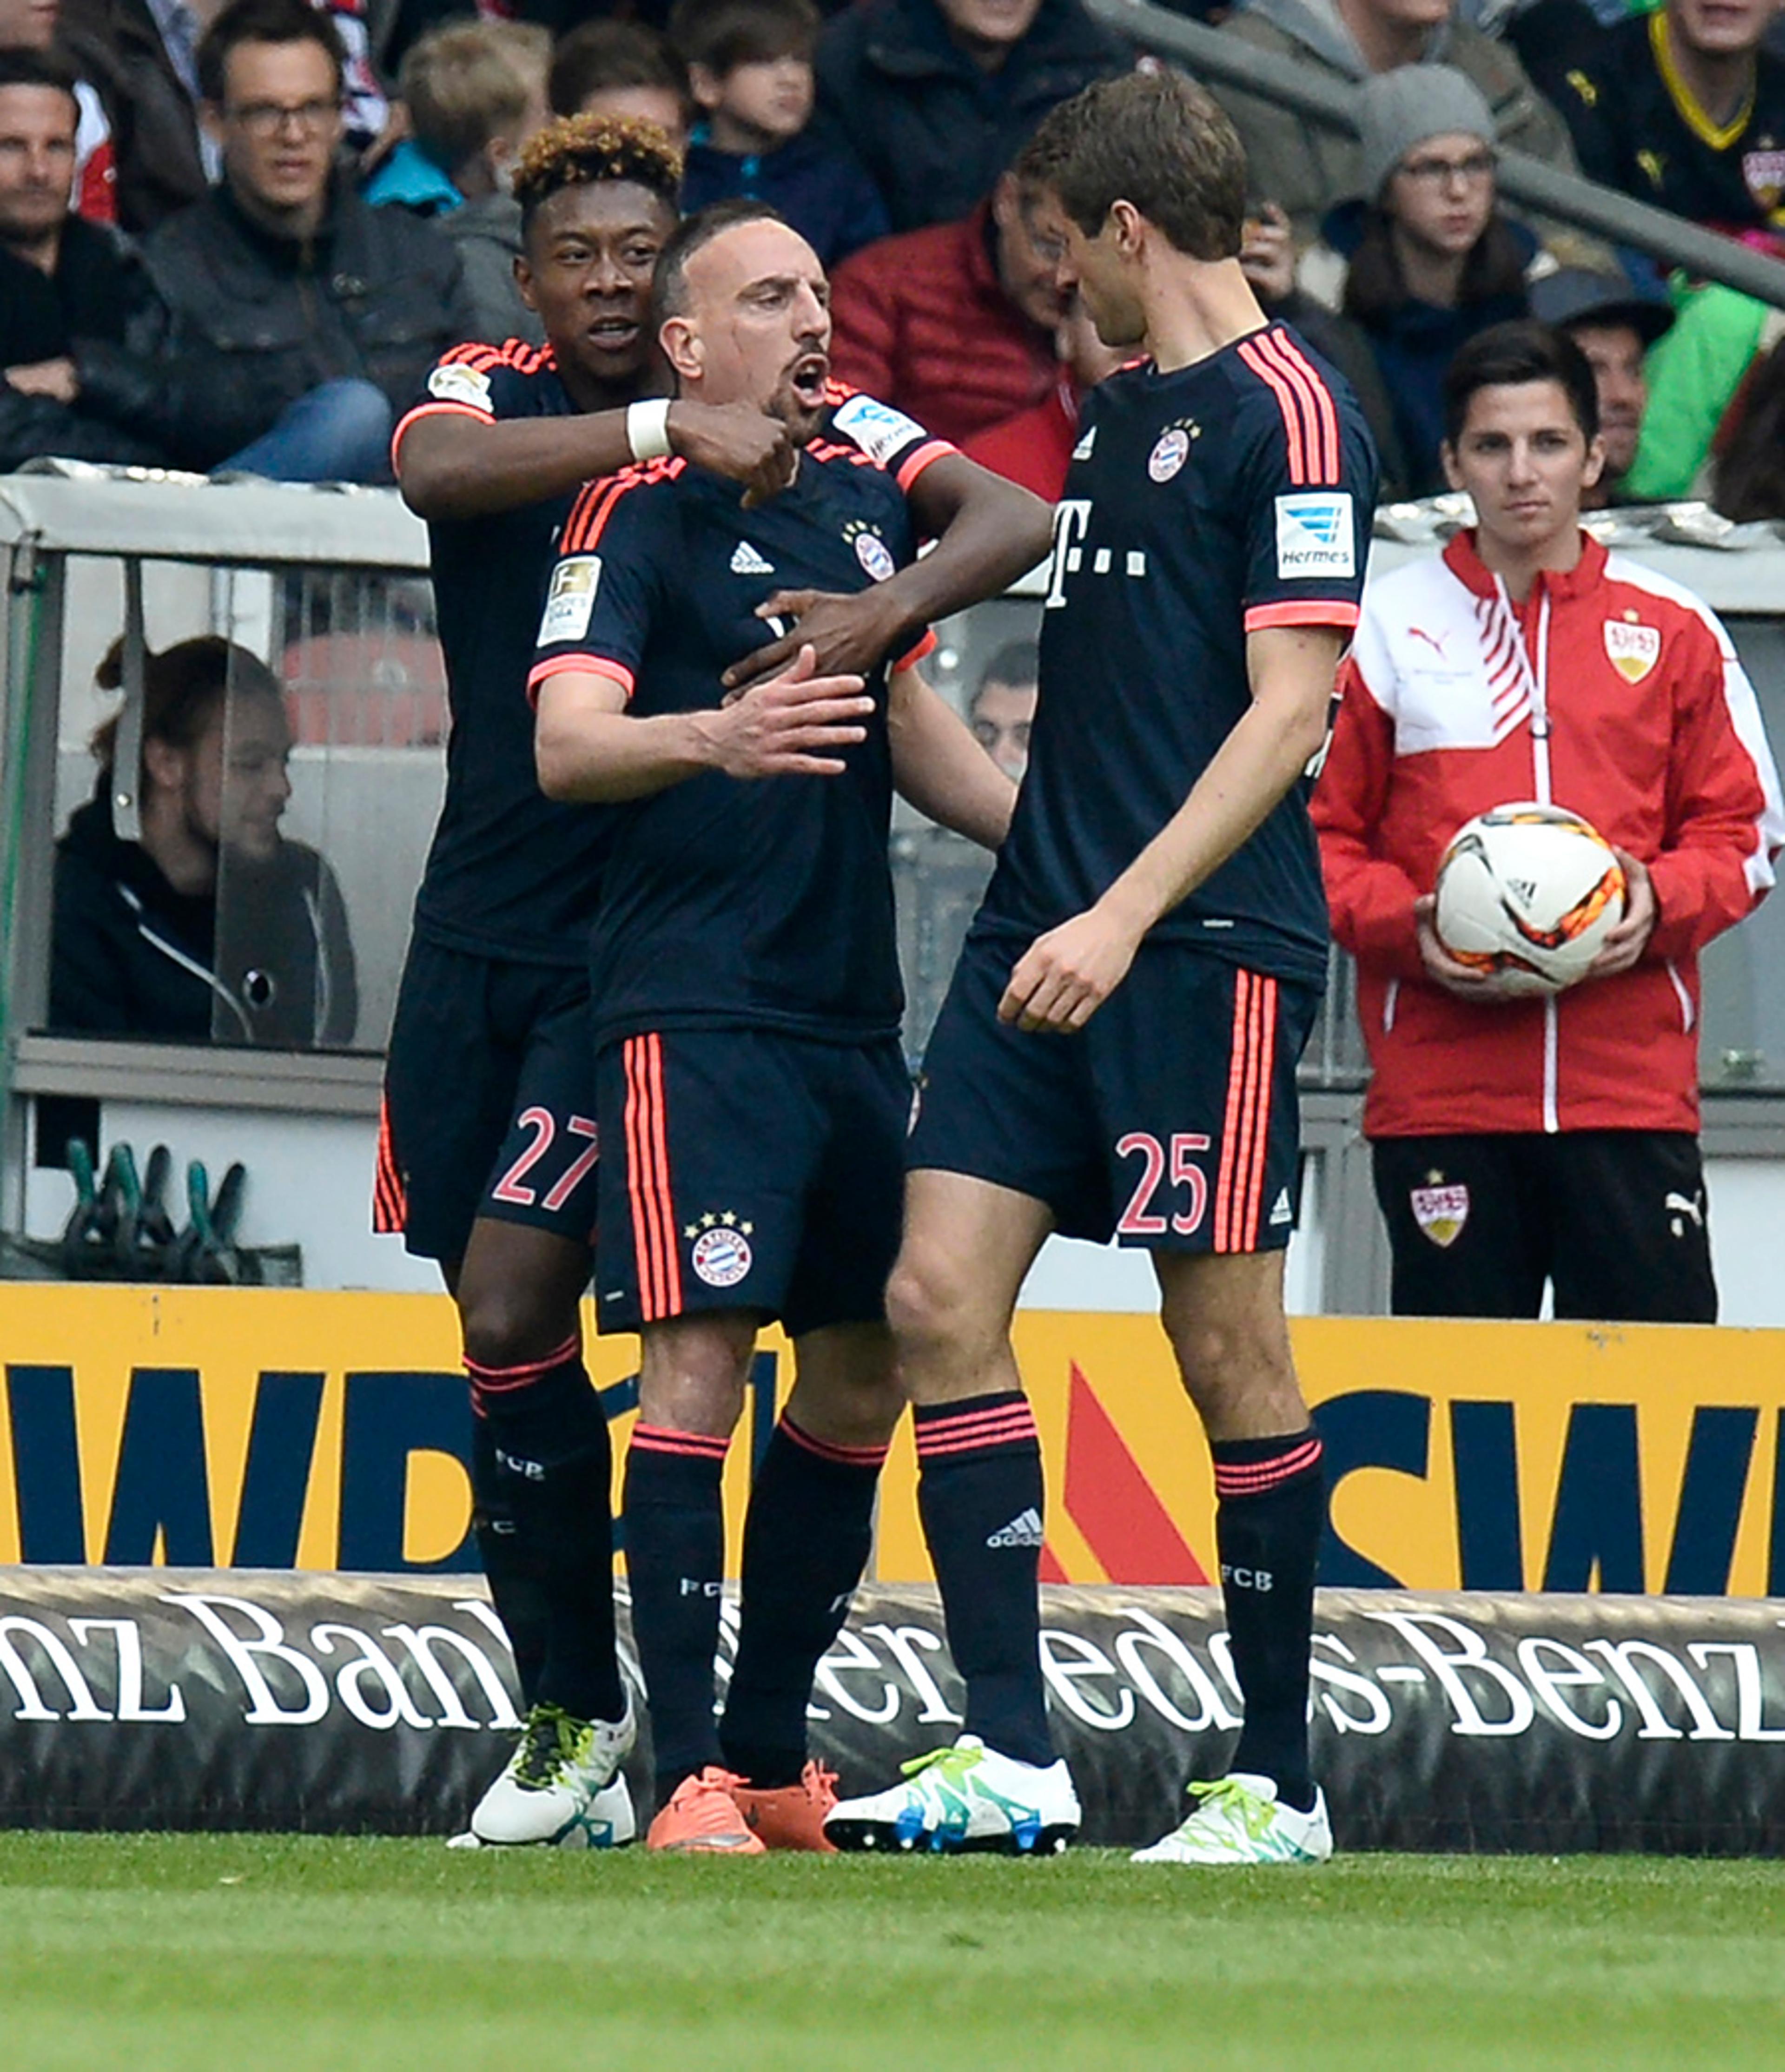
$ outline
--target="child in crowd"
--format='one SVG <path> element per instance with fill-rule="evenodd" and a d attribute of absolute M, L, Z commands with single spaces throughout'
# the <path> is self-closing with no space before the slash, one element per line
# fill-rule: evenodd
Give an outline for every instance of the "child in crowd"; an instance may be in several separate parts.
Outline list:
<path fill-rule="evenodd" d="M 636 118 L 656 124 L 678 152 L 685 150 L 689 137 L 687 81 L 684 64 L 662 35 L 644 23 L 598 17 L 567 33 L 558 43 L 552 62 L 549 85 L 551 109 L 558 117 L 583 113 Z"/>
<path fill-rule="evenodd" d="M 812 60 L 822 18 L 813 0 L 678 0 L 668 19 L 671 39 L 688 67 L 690 88 L 701 115 L 687 154 L 683 204 L 689 212 L 737 195 L 770 202 L 806 238 L 827 269 L 890 229 L 884 204 L 865 171 L 853 158 L 816 142 L 808 130 L 816 95 Z"/>

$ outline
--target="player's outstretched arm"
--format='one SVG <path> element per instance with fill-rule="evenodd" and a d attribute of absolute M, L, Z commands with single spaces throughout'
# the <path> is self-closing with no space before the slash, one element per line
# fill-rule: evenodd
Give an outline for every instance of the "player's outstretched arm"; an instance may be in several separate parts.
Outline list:
<path fill-rule="evenodd" d="M 897 672 L 890 681 L 888 717 L 895 784 L 900 796 L 932 820 L 989 849 L 997 850 L 1007 834 L 1018 787 L 996 764 L 959 716 L 914 668 Z"/>
<path fill-rule="evenodd" d="M 410 508 L 426 520 L 459 520 L 495 514 L 574 492 L 584 482 L 616 473 L 633 463 L 625 408 L 577 416 L 489 421 L 467 410 L 417 417 L 400 429 L 394 459 L 399 487 Z M 792 479 L 796 457 L 784 425 L 746 404 L 713 405 L 681 400 L 670 404 L 666 430 L 672 452 L 744 485 L 746 504 L 760 503 L 779 491 Z"/>
<path fill-rule="evenodd" d="M 1205 768 L 1183 804 L 1092 907 L 1039 937 L 1015 966 L 999 1009 L 1001 1018 L 1029 1030 L 1072 1030 L 1082 1027 L 1122 980 L 1146 931 L 1218 869 L 1260 825 L 1305 771 L 1322 742 L 1342 637 L 1337 630 L 1316 626 L 1265 627 L 1246 636 L 1252 703 Z"/>
<path fill-rule="evenodd" d="M 904 652 L 929 624 L 1001 592 L 1046 557 L 1051 538 L 1052 512 L 1039 497 L 950 451 L 923 467 L 907 494 L 921 532 L 937 541 L 931 553 L 858 594 L 840 595 L 810 590 L 779 592 L 763 602 L 759 617 L 792 617 L 798 622 L 794 631 L 742 659 L 726 675 L 727 688 L 746 684 L 784 668 L 804 643 L 815 647 L 822 669 L 868 672 L 888 656 Z"/>
<path fill-rule="evenodd" d="M 744 780 L 792 775 L 831 776 L 844 771 L 843 750 L 863 739 L 873 704 L 858 676 L 818 676 L 814 654 L 807 648 L 783 675 L 714 709 L 641 717 L 627 713 L 627 689 L 619 680 L 596 671 L 564 670 L 541 681 L 536 718 L 536 767 L 545 796 L 561 801 L 616 803 L 646 797 L 710 770 Z"/>

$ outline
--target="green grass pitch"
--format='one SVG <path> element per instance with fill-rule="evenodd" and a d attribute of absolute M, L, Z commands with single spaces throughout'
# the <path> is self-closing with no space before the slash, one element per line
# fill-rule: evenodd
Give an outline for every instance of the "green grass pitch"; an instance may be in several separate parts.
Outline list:
<path fill-rule="evenodd" d="M 1116 1853 L 1085 1851 L 1051 1863 L 865 1858 L 661 1860 L 625 1855 L 453 1853 L 431 1842 L 241 1836 L 72 1836 L 0 1834 L 0 2062 L 14 2072 L 530 2072 L 885 2067 L 913 2072 L 986 2067 L 1104 2072 L 1110 2067 L 1375 2068 L 1785 2066 L 1785 1864 L 1615 1859 L 1343 1858 L 1318 1871 L 1201 1872 L 1131 1867 Z"/>

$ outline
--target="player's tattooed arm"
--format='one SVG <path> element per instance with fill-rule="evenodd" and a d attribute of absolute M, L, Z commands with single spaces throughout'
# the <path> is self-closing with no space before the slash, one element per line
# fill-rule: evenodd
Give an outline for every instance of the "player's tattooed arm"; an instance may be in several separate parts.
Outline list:
<path fill-rule="evenodd" d="M 1000 1018 L 1028 1030 L 1075 1030 L 1082 1027 L 1121 981 L 1148 930 L 1210 876 L 1250 837 L 1305 771 L 1322 743 L 1342 636 L 1337 630 L 1315 626 L 1265 627 L 1246 636 L 1251 703 L 1199 776 L 1181 808 L 1092 907 L 1038 938 L 1016 964 L 1000 1006 Z"/>
<path fill-rule="evenodd" d="M 1007 834 L 1018 787 L 997 765 L 959 716 L 914 668 L 895 672 L 889 685 L 888 721 L 895 783 L 900 795 L 928 818 L 989 849 L 997 849 Z"/>
<path fill-rule="evenodd" d="M 780 591 L 765 600 L 757 615 L 797 620 L 794 631 L 741 660 L 726 675 L 726 687 L 735 689 L 784 668 L 804 643 L 815 647 L 822 669 L 868 672 L 889 656 L 904 652 L 928 625 L 1001 591 L 1046 558 L 1051 541 L 1051 512 L 1042 499 L 952 451 L 930 462 L 911 484 L 907 497 L 922 534 L 937 541 L 931 553 L 858 594 L 841 595 L 812 590 Z"/>
<path fill-rule="evenodd" d="M 616 473 L 632 463 L 625 409 L 621 409 L 575 416 L 487 421 L 467 412 L 442 412 L 416 418 L 401 434 L 396 458 L 397 480 L 405 501 L 424 520 L 454 520 L 491 515 L 574 492 L 584 482 Z M 746 404 L 710 405 L 679 400 L 670 405 L 666 430 L 673 452 L 743 485 L 746 507 L 765 500 L 788 486 L 796 458 L 784 426 Z"/>
<path fill-rule="evenodd" d="M 627 688 L 614 677 L 595 671 L 568 670 L 545 678 L 540 684 L 536 721 L 536 764 L 541 791 L 560 801 L 616 803 L 649 796 L 710 770 L 744 780 L 791 775 L 835 776 L 845 769 L 841 752 L 864 739 L 874 702 L 857 675 L 818 675 L 815 655 L 808 647 L 780 676 L 715 709 L 641 717 L 627 713 Z"/>

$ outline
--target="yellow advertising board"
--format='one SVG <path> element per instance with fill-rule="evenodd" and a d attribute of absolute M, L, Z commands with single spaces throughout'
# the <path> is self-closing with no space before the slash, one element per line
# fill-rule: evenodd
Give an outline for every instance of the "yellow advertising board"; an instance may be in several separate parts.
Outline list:
<path fill-rule="evenodd" d="M 453 1313 L 443 1297 L 19 1285 L 0 1290 L 0 1560 L 363 1569 L 470 1567 L 467 1417 Z M 1779 1443 L 1785 1414 L 1785 1334 L 1722 1329 L 1442 1323 L 1323 1318 L 1294 1326 L 1303 1382 L 1326 1440 L 1332 1510 L 1322 1579 L 1334 1585 L 1785 1594 L 1785 1497 Z M 1207 1451 L 1153 1318 L 1026 1311 L 1017 1320 L 1017 1347 L 1043 1435 L 1051 1494 L 1044 1573 L 1071 1582 L 1194 1583 L 1214 1573 L 1212 1482 Z M 888 1581 L 927 1578 L 908 1430 L 901 1431 L 883 1483 L 876 1572 Z M 785 1341 L 765 1333 L 726 1482 L 734 1567 L 751 1462 L 792 1376 Z M 622 1449 L 635 1402 L 635 1340 L 594 1337 L 589 1361 Z"/>

